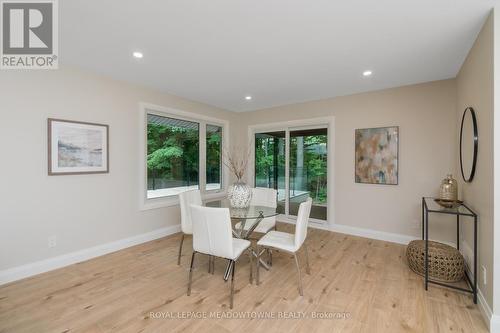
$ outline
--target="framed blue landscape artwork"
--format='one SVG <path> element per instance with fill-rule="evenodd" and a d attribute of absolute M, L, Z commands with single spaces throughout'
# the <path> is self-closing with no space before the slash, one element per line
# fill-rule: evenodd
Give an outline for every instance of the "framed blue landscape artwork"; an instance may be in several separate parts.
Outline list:
<path fill-rule="evenodd" d="M 399 136 L 399 126 L 388 127 L 359 129 L 355 129 L 355 182 L 360 183 L 394 185 L 398 185 L 398 174 Z"/>
<path fill-rule="evenodd" d="M 55 175 L 80 174 L 103 173 L 109 173 L 109 146 L 108 142 L 109 134 L 109 129 L 108 125 L 48 118 L 48 175 Z"/>

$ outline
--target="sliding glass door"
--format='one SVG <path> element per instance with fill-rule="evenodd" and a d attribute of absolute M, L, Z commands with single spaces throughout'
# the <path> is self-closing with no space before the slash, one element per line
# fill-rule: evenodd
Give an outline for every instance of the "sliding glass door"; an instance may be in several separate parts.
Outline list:
<path fill-rule="evenodd" d="M 285 174 L 285 131 L 280 131 L 276 132 L 260 133 L 255 134 L 255 187 L 263 187 L 276 189 L 278 192 L 278 212 L 281 214 L 285 214 L 285 184 L 286 179 Z"/>
<path fill-rule="evenodd" d="M 327 128 L 320 129 L 300 130 L 290 131 L 290 146 L 289 189 L 289 215 L 297 216 L 299 205 L 309 197 L 313 198 L 313 205 L 310 217 L 322 220 L 327 220 Z"/>
<path fill-rule="evenodd" d="M 255 186 L 273 188 L 278 189 L 278 211 L 288 216 L 297 216 L 299 204 L 309 197 L 313 198 L 313 206 L 311 212 L 311 218 L 322 220 L 327 220 L 327 173 L 328 151 L 327 147 L 328 133 L 327 128 L 298 129 L 287 128 L 282 131 L 255 133 Z"/>

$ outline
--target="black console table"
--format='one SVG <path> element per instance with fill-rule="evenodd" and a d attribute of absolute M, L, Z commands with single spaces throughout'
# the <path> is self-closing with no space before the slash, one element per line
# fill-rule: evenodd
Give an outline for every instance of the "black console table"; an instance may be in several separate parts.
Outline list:
<path fill-rule="evenodd" d="M 422 240 L 425 240 L 425 262 L 424 266 L 425 274 L 425 290 L 428 290 L 428 284 L 431 283 L 473 294 L 473 300 L 476 305 L 477 303 L 477 219 L 477 214 L 464 204 L 462 204 L 455 208 L 445 208 L 436 203 L 434 198 L 426 197 L 422 197 Z M 428 248 L 429 234 L 428 230 L 429 218 L 429 213 L 435 213 L 456 215 L 456 225 L 457 249 L 460 250 L 460 216 L 470 217 L 473 218 L 474 225 L 473 266 L 473 282 L 466 269 L 465 272 L 466 280 L 470 288 L 462 288 L 429 279 L 428 273 Z"/>

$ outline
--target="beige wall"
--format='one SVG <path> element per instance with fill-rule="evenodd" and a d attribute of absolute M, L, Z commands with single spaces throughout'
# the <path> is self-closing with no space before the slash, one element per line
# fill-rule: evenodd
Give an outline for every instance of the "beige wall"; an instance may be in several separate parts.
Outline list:
<path fill-rule="evenodd" d="M 70 68 L 63 68 L 56 71 L 1 71 L 0 76 L 0 148 L 2 154 L 0 170 L 0 271 L 5 269 L 141 234 L 180 222 L 178 208 L 174 207 L 143 211 L 139 210 L 139 117 L 139 102 L 146 102 L 225 119 L 232 120 L 234 114 L 205 105 L 140 87 L 108 79 L 88 72 Z M 98 175 L 47 176 L 47 135 L 46 130 L 48 117 L 103 123 L 110 125 L 110 173 Z M 48 249 L 48 238 L 51 234 L 57 236 L 57 247 Z"/>
<path fill-rule="evenodd" d="M 336 224 L 404 235 L 416 236 L 420 235 L 421 207 L 421 197 L 436 195 L 441 180 L 450 172 L 456 175 L 456 88 L 454 80 L 440 81 L 342 97 L 279 107 L 243 114 L 238 125 L 245 129 L 238 132 L 242 141 L 246 139 L 246 126 L 315 117 L 335 116 L 334 138 L 335 152 L 334 161 L 335 185 L 335 199 L 334 216 Z M 400 127 L 400 151 L 399 186 L 359 184 L 354 183 L 354 129 L 361 128 L 387 126 L 396 125 Z M 430 237 L 454 242 L 452 225 L 442 220 L 434 220 Z"/>
<path fill-rule="evenodd" d="M 478 237 L 479 263 L 478 267 L 479 287 L 490 307 L 493 303 L 493 180 L 493 52 L 493 14 L 491 14 L 483 27 L 467 57 L 457 77 L 457 114 L 456 114 L 458 133 L 461 119 L 464 109 L 469 106 L 474 108 L 478 122 L 479 144 L 477 167 L 474 179 L 471 183 L 466 183 L 460 178 L 459 186 L 462 197 L 472 209 L 479 214 Z M 465 231 L 465 242 L 472 247 L 472 224 Z M 487 285 L 482 284 L 481 265 L 487 269 Z"/>

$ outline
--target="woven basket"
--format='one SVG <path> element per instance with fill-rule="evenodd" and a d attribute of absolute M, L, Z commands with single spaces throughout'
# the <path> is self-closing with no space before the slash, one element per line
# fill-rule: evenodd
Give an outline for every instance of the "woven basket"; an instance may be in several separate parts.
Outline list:
<path fill-rule="evenodd" d="M 437 242 L 429 241 L 428 255 L 429 277 L 440 282 L 458 282 L 464 278 L 464 259 L 460 252 L 456 248 Z M 416 273 L 423 276 L 425 275 L 424 263 L 425 253 L 425 241 L 421 240 L 413 240 L 407 245 L 406 255 L 409 267 Z"/>

